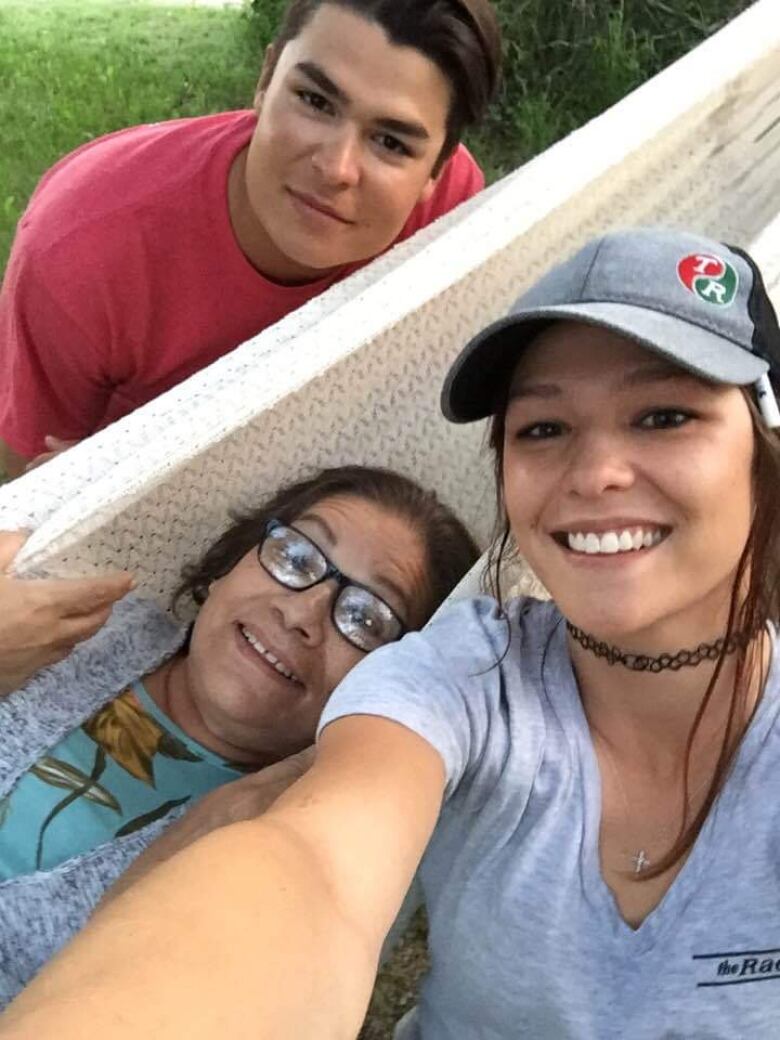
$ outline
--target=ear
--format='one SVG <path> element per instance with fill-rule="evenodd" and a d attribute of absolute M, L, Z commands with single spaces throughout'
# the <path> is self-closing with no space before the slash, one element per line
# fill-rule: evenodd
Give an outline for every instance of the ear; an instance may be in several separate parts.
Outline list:
<path fill-rule="evenodd" d="M 266 48 L 263 63 L 255 92 L 253 106 L 258 114 L 261 109 L 264 96 L 267 89 L 271 81 L 278 59 L 279 54 L 274 43 L 270 43 Z"/>
<path fill-rule="evenodd" d="M 424 186 L 420 194 L 418 201 L 420 203 L 426 203 L 430 201 L 437 187 L 441 174 L 441 170 L 437 175 L 429 177 Z"/>
<path fill-rule="evenodd" d="M 208 584 L 206 592 L 206 598 L 211 595 L 214 590 L 219 587 L 223 580 L 224 576 L 213 580 Z"/>

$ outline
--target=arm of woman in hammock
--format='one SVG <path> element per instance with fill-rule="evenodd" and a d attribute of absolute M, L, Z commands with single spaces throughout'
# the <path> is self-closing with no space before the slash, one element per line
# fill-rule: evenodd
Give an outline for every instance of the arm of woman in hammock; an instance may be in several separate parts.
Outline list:
<path fill-rule="evenodd" d="M 79 643 L 93 636 L 107 621 L 114 603 L 132 589 L 132 579 L 129 573 L 121 572 L 96 578 L 59 580 L 53 579 L 19 579 L 8 573 L 14 558 L 26 540 L 27 533 L 0 531 L 0 696 L 10 693 L 29 679 L 35 672 L 64 658 Z"/>
<path fill-rule="evenodd" d="M 368 716 L 351 716 L 332 722 L 323 732 L 314 766 L 263 817 L 217 830 L 171 858 L 111 903 L 34 981 L 2 1017 L 0 1037 L 12 1040 L 136 1040 L 139 1035 L 159 1040 L 211 1040 L 219 1035 L 256 1040 L 344 1040 L 357 1036 L 369 1000 L 382 941 L 395 916 L 435 824 L 444 790 L 444 766 L 437 752 L 417 735 L 395 722 Z"/>

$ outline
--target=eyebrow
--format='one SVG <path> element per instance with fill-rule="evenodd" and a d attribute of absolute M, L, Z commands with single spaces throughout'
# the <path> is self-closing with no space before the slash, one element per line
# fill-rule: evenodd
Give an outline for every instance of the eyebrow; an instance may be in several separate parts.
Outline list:
<path fill-rule="evenodd" d="M 377 122 L 377 126 L 392 133 L 398 134 L 419 140 L 424 141 L 430 140 L 430 135 L 425 126 L 420 123 L 414 122 L 410 122 L 389 117 L 381 117 Z"/>
<path fill-rule="evenodd" d="M 345 106 L 351 105 L 351 100 L 347 93 L 337 84 L 331 78 L 319 64 L 309 61 L 301 61 L 294 66 L 295 70 L 306 76 L 324 92 Z M 376 125 L 389 132 L 395 133 L 421 140 L 430 140 L 430 133 L 422 123 L 397 119 L 392 117 L 379 117 Z"/>
<path fill-rule="evenodd" d="M 402 609 L 402 619 L 410 617 L 410 604 L 406 594 L 402 588 L 390 578 L 385 575 L 379 574 L 372 576 L 371 582 L 358 582 L 375 592 L 374 585 L 390 593 L 400 602 Z M 329 543 L 329 547 L 335 547 L 338 543 L 338 539 L 328 523 L 318 515 L 313 513 L 304 513 L 293 523 L 297 524 L 304 520 L 319 528 L 325 540 Z M 386 594 L 384 591 L 375 593 L 384 599 Z M 397 613 L 396 608 L 391 608 Z"/>
<path fill-rule="evenodd" d="M 330 95 L 340 102 L 348 104 L 350 100 L 345 91 L 341 88 L 329 77 L 321 66 L 313 62 L 307 61 L 296 63 L 295 70 L 305 75 L 315 83 L 326 93 Z"/>
<path fill-rule="evenodd" d="M 620 379 L 616 387 L 619 390 L 656 383 L 676 381 L 683 377 L 698 381 L 696 375 L 667 364 L 643 366 L 633 370 Z M 531 398 L 542 399 L 550 399 L 560 396 L 564 390 L 559 384 L 551 383 L 530 383 L 525 385 L 521 384 L 509 393 L 508 401 Z"/>

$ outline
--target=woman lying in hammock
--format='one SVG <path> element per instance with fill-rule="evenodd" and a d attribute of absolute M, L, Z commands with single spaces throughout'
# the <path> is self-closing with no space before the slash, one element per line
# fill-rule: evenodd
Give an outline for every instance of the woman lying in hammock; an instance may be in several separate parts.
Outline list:
<path fill-rule="evenodd" d="M 200 607 L 193 627 L 178 624 L 151 602 L 132 595 L 117 605 L 106 627 L 63 661 L 43 671 L 0 702 L 0 1001 L 5 1004 L 84 923 L 105 891 L 151 843 L 197 799 L 223 784 L 235 787 L 213 806 L 214 794 L 191 812 L 198 828 L 258 814 L 303 768 L 327 696 L 349 670 L 370 652 L 421 626 L 477 558 L 476 546 L 462 525 L 434 496 L 394 471 L 345 466 L 285 488 L 232 526 L 186 574 L 176 601 L 189 597 Z M 272 772 L 256 771 L 296 755 Z"/>

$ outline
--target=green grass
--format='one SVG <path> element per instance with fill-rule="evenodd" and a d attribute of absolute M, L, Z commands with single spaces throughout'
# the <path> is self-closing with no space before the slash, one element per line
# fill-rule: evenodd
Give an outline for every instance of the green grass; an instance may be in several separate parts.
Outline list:
<path fill-rule="evenodd" d="M 545 0 L 493 0 L 502 26 L 504 45 L 504 81 L 499 98 L 483 128 L 467 138 L 491 180 L 505 174 L 598 114 L 689 50 L 750 5 L 748 0 Z"/>
<path fill-rule="evenodd" d="M 0 0 L 0 206 L 0 273 L 4 267 L 14 227 L 40 175 L 59 157 L 92 137 L 132 124 L 244 107 L 250 104 L 263 50 L 241 9 L 156 6 L 136 0 L 26 0 Z"/>

